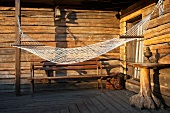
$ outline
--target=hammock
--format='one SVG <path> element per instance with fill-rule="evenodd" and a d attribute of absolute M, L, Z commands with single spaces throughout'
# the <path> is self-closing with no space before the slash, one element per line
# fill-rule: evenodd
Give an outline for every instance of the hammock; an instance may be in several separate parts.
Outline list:
<path fill-rule="evenodd" d="M 82 62 L 91 59 L 95 58 L 103 54 L 108 52 L 113 49 L 127 42 L 137 39 L 138 38 L 127 38 L 125 39 L 115 38 L 101 42 L 85 46 L 81 47 L 71 48 L 63 48 L 46 46 L 39 42 L 38 42 L 25 34 L 22 33 L 21 27 L 19 23 L 19 19 L 18 18 L 18 23 L 20 30 L 21 35 L 20 39 L 16 40 L 15 44 L 13 46 L 30 52 L 48 61 L 60 64 L 68 64 Z M 161 15 L 163 11 L 163 0 L 159 0 L 154 10 L 153 10 L 151 14 L 150 14 L 138 23 L 135 25 L 125 33 L 119 36 L 131 36 L 133 37 L 138 36 L 142 36 L 147 29 L 148 27 L 148 25 L 152 15 L 157 8 L 161 9 L 160 11 Z"/>

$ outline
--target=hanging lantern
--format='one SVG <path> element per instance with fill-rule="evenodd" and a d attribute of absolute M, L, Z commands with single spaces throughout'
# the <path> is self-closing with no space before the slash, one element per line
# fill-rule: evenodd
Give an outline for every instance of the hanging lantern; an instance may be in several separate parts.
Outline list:
<path fill-rule="evenodd" d="M 58 20 L 61 16 L 61 12 L 58 6 L 56 7 L 55 8 L 55 20 Z"/>

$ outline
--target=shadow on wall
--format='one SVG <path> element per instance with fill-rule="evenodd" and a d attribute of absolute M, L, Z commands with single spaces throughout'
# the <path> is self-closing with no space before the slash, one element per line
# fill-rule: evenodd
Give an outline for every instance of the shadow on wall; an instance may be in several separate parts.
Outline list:
<path fill-rule="evenodd" d="M 109 75 L 113 72 L 111 70 L 115 68 L 115 69 L 121 66 L 119 64 L 115 65 L 112 65 L 107 61 L 101 59 L 101 62 L 104 67 L 103 68 L 106 72 L 107 75 Z"/>
<path fill-rule="evenodd" d="M 156 68 L 155 70 L 154 68 L 153 80 L 154 86 L 153 87 L 153 91 L 154 95 L 158 96 L 158 97 L 161 101 L 164 106 L 167 107 L 166 103 L 163 97 L 162 96 L 160 86 L 160 79 L 159 74 L 160 76 L 159 70 L 160 72 L 161 68 Z M 170 64 L 170 60 L 169 62 L 170 57 L 170 53 L 167 53 L 163 55 L 160 55 L 159 51 L 158 53 L 158 49 L 156 49 L 155 60 L 156 58 L 156 63 L 161 63 Z M 170 68 L 170 67 L 163 67 L 166 68 Z"/>
<path fill-rule="evenodd" d="M 63 47 L 67 48 L 68 46 L 68 42 L 67 37 L 68 39 L 71 38 L 69 39 L 74 38 L 72 39 L 76 41 L 76 39 L 77 39 L 71 31 L 69 27 L 70 26 L 76 26 L 73 24 L 77 24 L 79 23 L 75 22 L 76 18 L 77 20 L 76 13 L 72 11 L 73 12 L 67 12 L 63 10 L 61 13 L 61 17 L 57 20 L 55 20 L 55 27 L 56 25 L 55 32 L 56 32 L 55 37 L 56 43 L 56 47 Z"/>
<path fill-rule="evenodd" d="M 59 9 L 61 10 L 61 15 L 59 19 L 54 21 L 56 27 L 55 30 L 56 33 L 55 34 L 56 47 L 59 47 L 66 48 L 71 46 L 72 47 L 76 45 L 77 45 L 78 39 L 74 34 L 74 31 L 72 32 L 73 29 L 70 29 L 78 25 L 75 24 L 79 24 L 75 21 L 77 20 L 76 12 L 72 11 L 68 12 L 63 9 Z M 68 75 L 67 70 L 60 72 L 56 72 L 55 75 L 64 76 Z M 86 71 L 82 70 L 76 70 L 76 74 L 77 72 L 80 75 L 84 75 L 82 74 L 87 73 Z M 69 41 L 72 40 L 74 41 Z"/>
<path fill-rule="evenodd" d="M 160 89 L 159 75 L 160 74 L 159 71 L 161 69 L 156 68 L 158 69 L 152 69 L 154 70 L 153 79 L 154 86 L 153 87 L 153 94 L 159 98 L 164 106 L 166 106 L 165 103 L 165 101 L 162 96 Z"/>

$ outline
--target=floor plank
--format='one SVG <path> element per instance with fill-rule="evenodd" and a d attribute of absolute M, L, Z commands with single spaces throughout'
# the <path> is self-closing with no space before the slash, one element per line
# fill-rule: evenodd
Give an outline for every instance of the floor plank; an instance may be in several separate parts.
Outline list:
<path fill-rule="evenodd" d="M 117 109 L 113 106 L 101 96 L 99 95 L 100 96 L 96 96 L 96 100 L 97 98 L 99 102 L 100 101 L 106 108 L 106 109 L 112 113 L 114 110 L 114 113 L 119 113 L 121 112 L 117 110 L 119 109 Z"/>
<path fill-rule="evenodd" d="M 0 102 L 1 100 L 0 107 L 0 113 L 10 113 L 14 112 L 21 113 L 121 113 L 170 113 L 170 108 L 155 110 L 151 110 L 145 109 L 141 110 L 131 106 L 129 102 L 129 98 L 136 93 L 126 90 L 109 90 L 111 91 L 105 90 L 103 94 L 100 90 L 90 89 L 86 89 L 84 90 L 72 90 L 52 91 L 44 91 L 37 93 L 36 92 L 34 97 L 31 97 L 29 94 L 16 97 L 14 94 L 8 93 L 0 93 Z"/>
<path fill-rule="evenodd" d="M 69 109 L 70 113 L 80 113 L 80 110 L 79 112 L 78 108 L 76 104 L 73 104 L 69 106 Z"/>
<path fill-rule="evenodd" d="M 108 91 L 110 92 L 106 92 L 106 95 L 110 96 L 114 101 L 120 104 L 129 111 L 133 113 L 141 113 L 141 112 L 135 109 L 134 110 L 134 106 L 133 108 L 129 103 L 126 103 L 125 100 L 124 102 L 122 98 L 124 98 L 123 95 L 114 95 L 116 94 L 112 91 Z"/>
<path fill-rule="evenodd" d="M 130 92 L 127 91 L 127 92 L 124 90 L 119 90 L 121 91 L 117 91 L 113 93 L 112 91 L 112 94 L 114 94 L 120 98 L 122 98 L 123 101 L 130 105 L 129 98 L 133 95 L 135 94 Z M 151 112 L 145 109 L 141 110 L 135 107 L 132 107 L 135 109 L 141 112 L 142 113 L 151 113 Z M 122 95 L 121 97 L 119 96 Z"/>
<path fill-rule="evenodd" d="M 127 108 L 122 106 L 122 103 L 119 103 L 113 99 L 112 100 L 113 96 L 108 94 L 107 93 L 107 92 L 103 94 L 101 94 L 102 97 L 106 99 L 109 103 L 121 112 L 124 113 L 132 113 L 129 111 L 128 110 Z"/>
<path fill-rule="evenodd" d="M 102 105 L 104 104 L 102 104 L 95 98 L 90 98 L 90 99 L 99 111 L 101 113 L 111 113 L 107 110 L 109 109 L 104 108 L 106 107 Z"/>
<path fill-rule="evenodd" d="M 60 113 L 70 113 L 68 107 L 65 108 L 60 110 Z"/>
<path fill-rule="evenodd" d="M 88 99 L 84 101 L 85 105 L 87 106 L 91 113 L 99 113 L 99 111 L 96 107 L 95 105 L 94 107 L 94 105 L 90 99 Z"/>
<path fill-rule="evenodd" d="M 85 104 L 84 102 L 81 102 L 77 104 L 78 108 L 80 112 L 81 113 L 90 113 L 89 109 L 88 108 Z"/>

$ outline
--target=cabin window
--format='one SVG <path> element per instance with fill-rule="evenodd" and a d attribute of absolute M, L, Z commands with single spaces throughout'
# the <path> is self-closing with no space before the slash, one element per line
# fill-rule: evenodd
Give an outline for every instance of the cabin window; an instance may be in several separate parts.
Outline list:
<path fill-rule="evenodd" d="M 142 38 L 140 38 L 138 39 L 127 43 L 126 50 L 127 53 L 125 54 L 127 54 L 126 59 L 127 62 L 137 63 L 138 62 L 143 62 L 144 58 L 143 60 L 143 42 Z M 135 68 L 130 66 L 128 66 L 127 74 L 130 75 L 131 75 L 132 79 L 137 80 L 139 80 L 140 76 L 140 70 L 139 68 Z M 142 17 L 142 15 L 140 15 L 127 21 L 126 22 L 126 27 L 127 31 L 129 29 L 140 21 L 141 21 Z"/>

